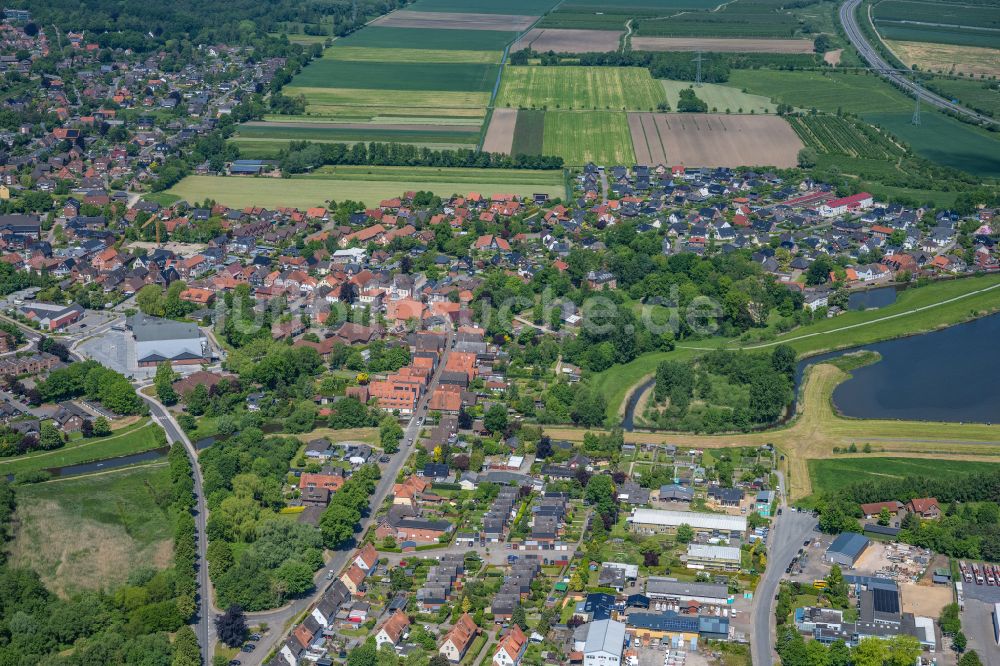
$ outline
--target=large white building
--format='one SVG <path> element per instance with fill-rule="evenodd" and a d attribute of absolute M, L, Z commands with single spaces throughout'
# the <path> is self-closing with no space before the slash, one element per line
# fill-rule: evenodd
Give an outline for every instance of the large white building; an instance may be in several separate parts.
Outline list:
<path fill-rule="evenodd" d="M 127 327 L 131 329 L 135 344 L 137 366 L 142 367 L 155 366 L 164 361 L 179 364 L 199 364 L 208 362 L 210 355 L 206 338 L 196 324 L 145 316 L 141 312 L 127 319 Z"/>
<path fill-rule="evenodd" d="M 711 569 L 729 571 L 739 571 L 741 562 L 741 549 L 737 547 L 702 544 L 689 544 L 687 552 L 687 567 L 693 569 Z"/>
<path fill-rule="evenodd" d="M 689 525 L 696 533 L 710 533 L 722 535 L 741 535 L 747 531 L 747 519 L 743 516 L 677 511 L 636 508 L 627 519 L 635 533 L 650 534 L 669 532 L 675 532 L 680 525 L 684 524 Z"/>
<path fill-rule="evenodd" d="M 620 622 L 608 619 L 590 623 L 584 648 L 584 666 L 620 666 L 624 646 L 626 625 Z"/>

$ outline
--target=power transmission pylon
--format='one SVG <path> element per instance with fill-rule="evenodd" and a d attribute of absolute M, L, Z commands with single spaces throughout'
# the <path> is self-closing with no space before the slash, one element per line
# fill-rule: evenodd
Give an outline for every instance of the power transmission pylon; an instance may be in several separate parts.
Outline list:
<path fill-rule="evenodd" d="M 921 122 L 920 115 L 920 96 L 919 90 L 915 92 L 915 105 L 913 115 L 911 121 L 912 125 L 916 126 L 920 126 Z"/>
<path fill-rule="evenodd" d="M 697 53 L 697 57 L 693 60 L 696 62 L 696 76 L 695 87 L 701 87 L 702 83 L 702 53 L 700 49 Z"/>

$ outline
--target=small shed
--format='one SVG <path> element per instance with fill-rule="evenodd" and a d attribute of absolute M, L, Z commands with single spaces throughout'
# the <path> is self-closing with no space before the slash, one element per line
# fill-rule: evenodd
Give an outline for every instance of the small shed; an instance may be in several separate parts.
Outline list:
<path fill-rule="evenodd" d="M 856 562 L 864 552 L 870 544 L 870 540 L 861 534 L 853 532 L 841 533 L 826 551 L 825 558 L 829 562 L 838 564 L 842 566 L 853 567 Z"/>

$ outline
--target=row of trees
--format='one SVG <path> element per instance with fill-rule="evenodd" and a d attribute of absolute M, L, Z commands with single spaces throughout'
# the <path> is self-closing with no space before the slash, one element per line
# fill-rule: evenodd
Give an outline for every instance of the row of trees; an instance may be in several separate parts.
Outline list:
<path fill-rule="evenodd" d="M 69 399 L 83 397 L 100 401 L 104 407 L 115 413 L 123 415 L 147 414 L 148 409 L 127 378 L 123 375 L 107 368 L 95 361 L 89 360 L 82 362 L 77 362 L 51 372 L 46 380 L 38 384 L 38 396 L 44 402 L 58 402 Z"/>
<path fill-rule="evenodd" d="M 439 150 L 398 143 L 359 142 L 352 145 L 343 143 L 324 144 L 302 141 L 292 143 L 280 153 L 279 162 L 282 172 L 285 176 L 306 171 L 325 165 L 427 166 L 440 167 L 463 167 L 509 169 L 562 169 L 563 159 L 557 156 L 531 155 L 511 155 L 466 149 L 445 149 Z"/>
<path fill-rule="evenodd" d="M 352 540 L 362 517 L 368 513 L 372 494 L 375 490 L 380 474 L 377 465 L 368 464 L 361 467 L 351 476 L 332 498 L 320 521 L 323 542 L 326 547 L 332 549 L 342 548 Z"/>

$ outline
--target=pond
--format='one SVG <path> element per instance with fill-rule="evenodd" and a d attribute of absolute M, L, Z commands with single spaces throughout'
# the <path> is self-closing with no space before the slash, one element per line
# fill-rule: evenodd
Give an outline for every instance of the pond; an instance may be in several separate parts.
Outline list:
<path fill-rule="evenodd" d="M 962 422 L 983 422 L 994 423 L 1000 421 L 1000 384 L 995 377 L 1000 361 L 1000 314 L 987 317 L 934 332 L 868 345 L 861 348 L 878 352 L 883 358 L 878 363 L 853 370 L 851 378 L 837 387 L 833 395 L 834 403 L 841 413 L 849 417 Z"/>
<path fill-rule="evenodd" d="M 848 305 L 848 310 L 862 310 L 882 308 L 892 304 L 896 301 L 897 291 L 895 287 L 889 286 L 864 290 L 852 291 L 849 296 Z"/>

